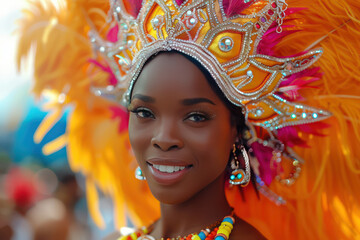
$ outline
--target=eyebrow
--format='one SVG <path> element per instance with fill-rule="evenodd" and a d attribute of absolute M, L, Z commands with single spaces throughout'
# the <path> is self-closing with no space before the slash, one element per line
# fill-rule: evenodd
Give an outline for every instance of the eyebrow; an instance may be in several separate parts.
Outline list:
<path fill-rule="evenodd" d="M 132 99 L 137 98 L 145 102 L 151 103 L 155 102 L 155 99 L 149 96 L 144 95 L 140 94 L 136 94 L 134 95 L 133 95 Z"/>
<path fill-rule="evenodd" d="M 213 105 L 217 105 L 214 102 L 206 98 L 191 98 L 187 99 L 184 99 L 181 101 L 183 105 L 188 106 L 197 104 L 202 103 L 209 103 Z M 140 94 L 137 94 L 133 95 L 132 99 L 136 98 L 148 103 L 154 103 L 155 101 L 156 100 L 152 97 Z"/>
<path fill-rule="evenodd" d="M 182 104 L 187 106 L 205 102 L 205 103 L 209 103 L 213 105 L 217 105 L 215 103 L 210 100 L 206 98 L 192 98 L 190 99 L 186 99 L 182 100 Z"/>

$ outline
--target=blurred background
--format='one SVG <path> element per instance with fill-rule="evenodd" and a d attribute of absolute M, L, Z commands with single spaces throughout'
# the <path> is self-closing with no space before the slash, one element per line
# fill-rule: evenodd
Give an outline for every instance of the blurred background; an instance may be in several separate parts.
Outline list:
<path fill-rule="evenodd" d="M 0 0 L 1 5 L 0 12 L 0 148 L 0 239 L 29 240 L 27 239 L 46 240 L 101 239 L 113 231 L 113 212 L 111 200 L 102 196 L 100 200 L 100 208 L 106 223 L 107 229 L 100 229 L 96 227 L 89 216 L 84 191 L 84 185 L 82 175 L 73 175 L 67 163 L 66 148 L 46 157 L 42 152 L 42 147 L 50 140 L 64 133 L 66 125 L 66 114 L 61 119 L 39 144 L 34 143 L 33 135 L 37 127 L 46 114 L 41 108 L 41 99 L 36 99 L 31 95 L 32 79 L 32 62 L 28 61 L 21 74 L 17 72 L 15 61 L 17 40 L 16 31 L 16 20 L 21 17 L 21 10 L 26 4 L 26 0 L 14 0 L 8 1 Z"/>

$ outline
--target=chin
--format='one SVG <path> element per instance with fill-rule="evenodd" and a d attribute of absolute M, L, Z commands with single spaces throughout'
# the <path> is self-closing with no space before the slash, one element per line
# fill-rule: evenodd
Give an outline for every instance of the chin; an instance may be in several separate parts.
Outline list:
<path fill-rule="evenodd" d="M 175 186 L 152 186 L 149 184 L 150 189 L 153 195 L 160 203 L 172 205 L 177 205 L 185 202 L 197 193 L 193 193 L 193 191 L 189 191 L 189 187 L 184 187 L 180 190 Z"/>

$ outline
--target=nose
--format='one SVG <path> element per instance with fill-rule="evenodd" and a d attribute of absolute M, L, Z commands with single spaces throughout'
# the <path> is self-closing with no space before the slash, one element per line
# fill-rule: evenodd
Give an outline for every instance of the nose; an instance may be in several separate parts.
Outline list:
<path fill-rule="evenodd" d="M 159 121 L 159 123 L 154 130 L 154 132 L 153 136 L 151 140 L 151 144 L 156 148 L 157 148 L 163 151 L 169 151 L 175 149 L 181 149 L 183 146 L 183 142 L 180 135 L 180 131 L 179 127 L 176 122 L 170 119 L 164 119 L 161 121 Z"/>

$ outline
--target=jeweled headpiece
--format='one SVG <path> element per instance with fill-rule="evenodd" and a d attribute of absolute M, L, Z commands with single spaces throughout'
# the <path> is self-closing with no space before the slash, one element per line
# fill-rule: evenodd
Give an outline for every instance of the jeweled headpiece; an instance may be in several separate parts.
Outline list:
<path fill-rule="evenodd" d="M 207 69 L 229 101 L 238 106 L 243 108 L 248 124 L 251 128 L 254 142 L 260 143 L 277 151 L 276 158 L 277 163 L 281 162 L 281 154 L 293 160 L 296 165 L 300 165 L 299 159 L 277 138 L 277 131 L 285 127 L 314 122 L 327 118 L 330 114 L 325 111 L 290 101 L 291 97 L 284 96 L 285 86 L 281 84 L 293 75 L 310 67 L 322 54 L 322 49 L 315 49 L 290 57 L 276 57 L 265 54 L 263 41 L 271 31 L 281 32 L 281 26 L 287 5 L 284 0 L 244 0 L 237 8 L 236 15 L 229 13 L 230 9 L 235 7 L 221 0 L 188 0 L 183 2 L 172 0 L 149 0 L 144 2 L 136 19 L 127 13 L 121 0 L 112 2 L 112 12 L 117 24 L 111 30 L 115 36 L 111 41 L 102 40 L 95 32 L 91 32 L 90 36 L 95 48 L 105 57 L 117 80 L 115 84 L 106 88 L 108 92 L 124 92 L 124 100 L 128 103 L 130 93 L 135 82 L 144 65 L 149 58 L 158 52 L 176 50 L 194 58 Z M 293 179 L 284 179 L 284 183 L 291 184 Z M 259 129 L 265 130 L 266 134 L 258 135 Z M 293 178 L 297 176 L 295 171 Z M 101 88 L 96 89 L 101 92 Z"/>

